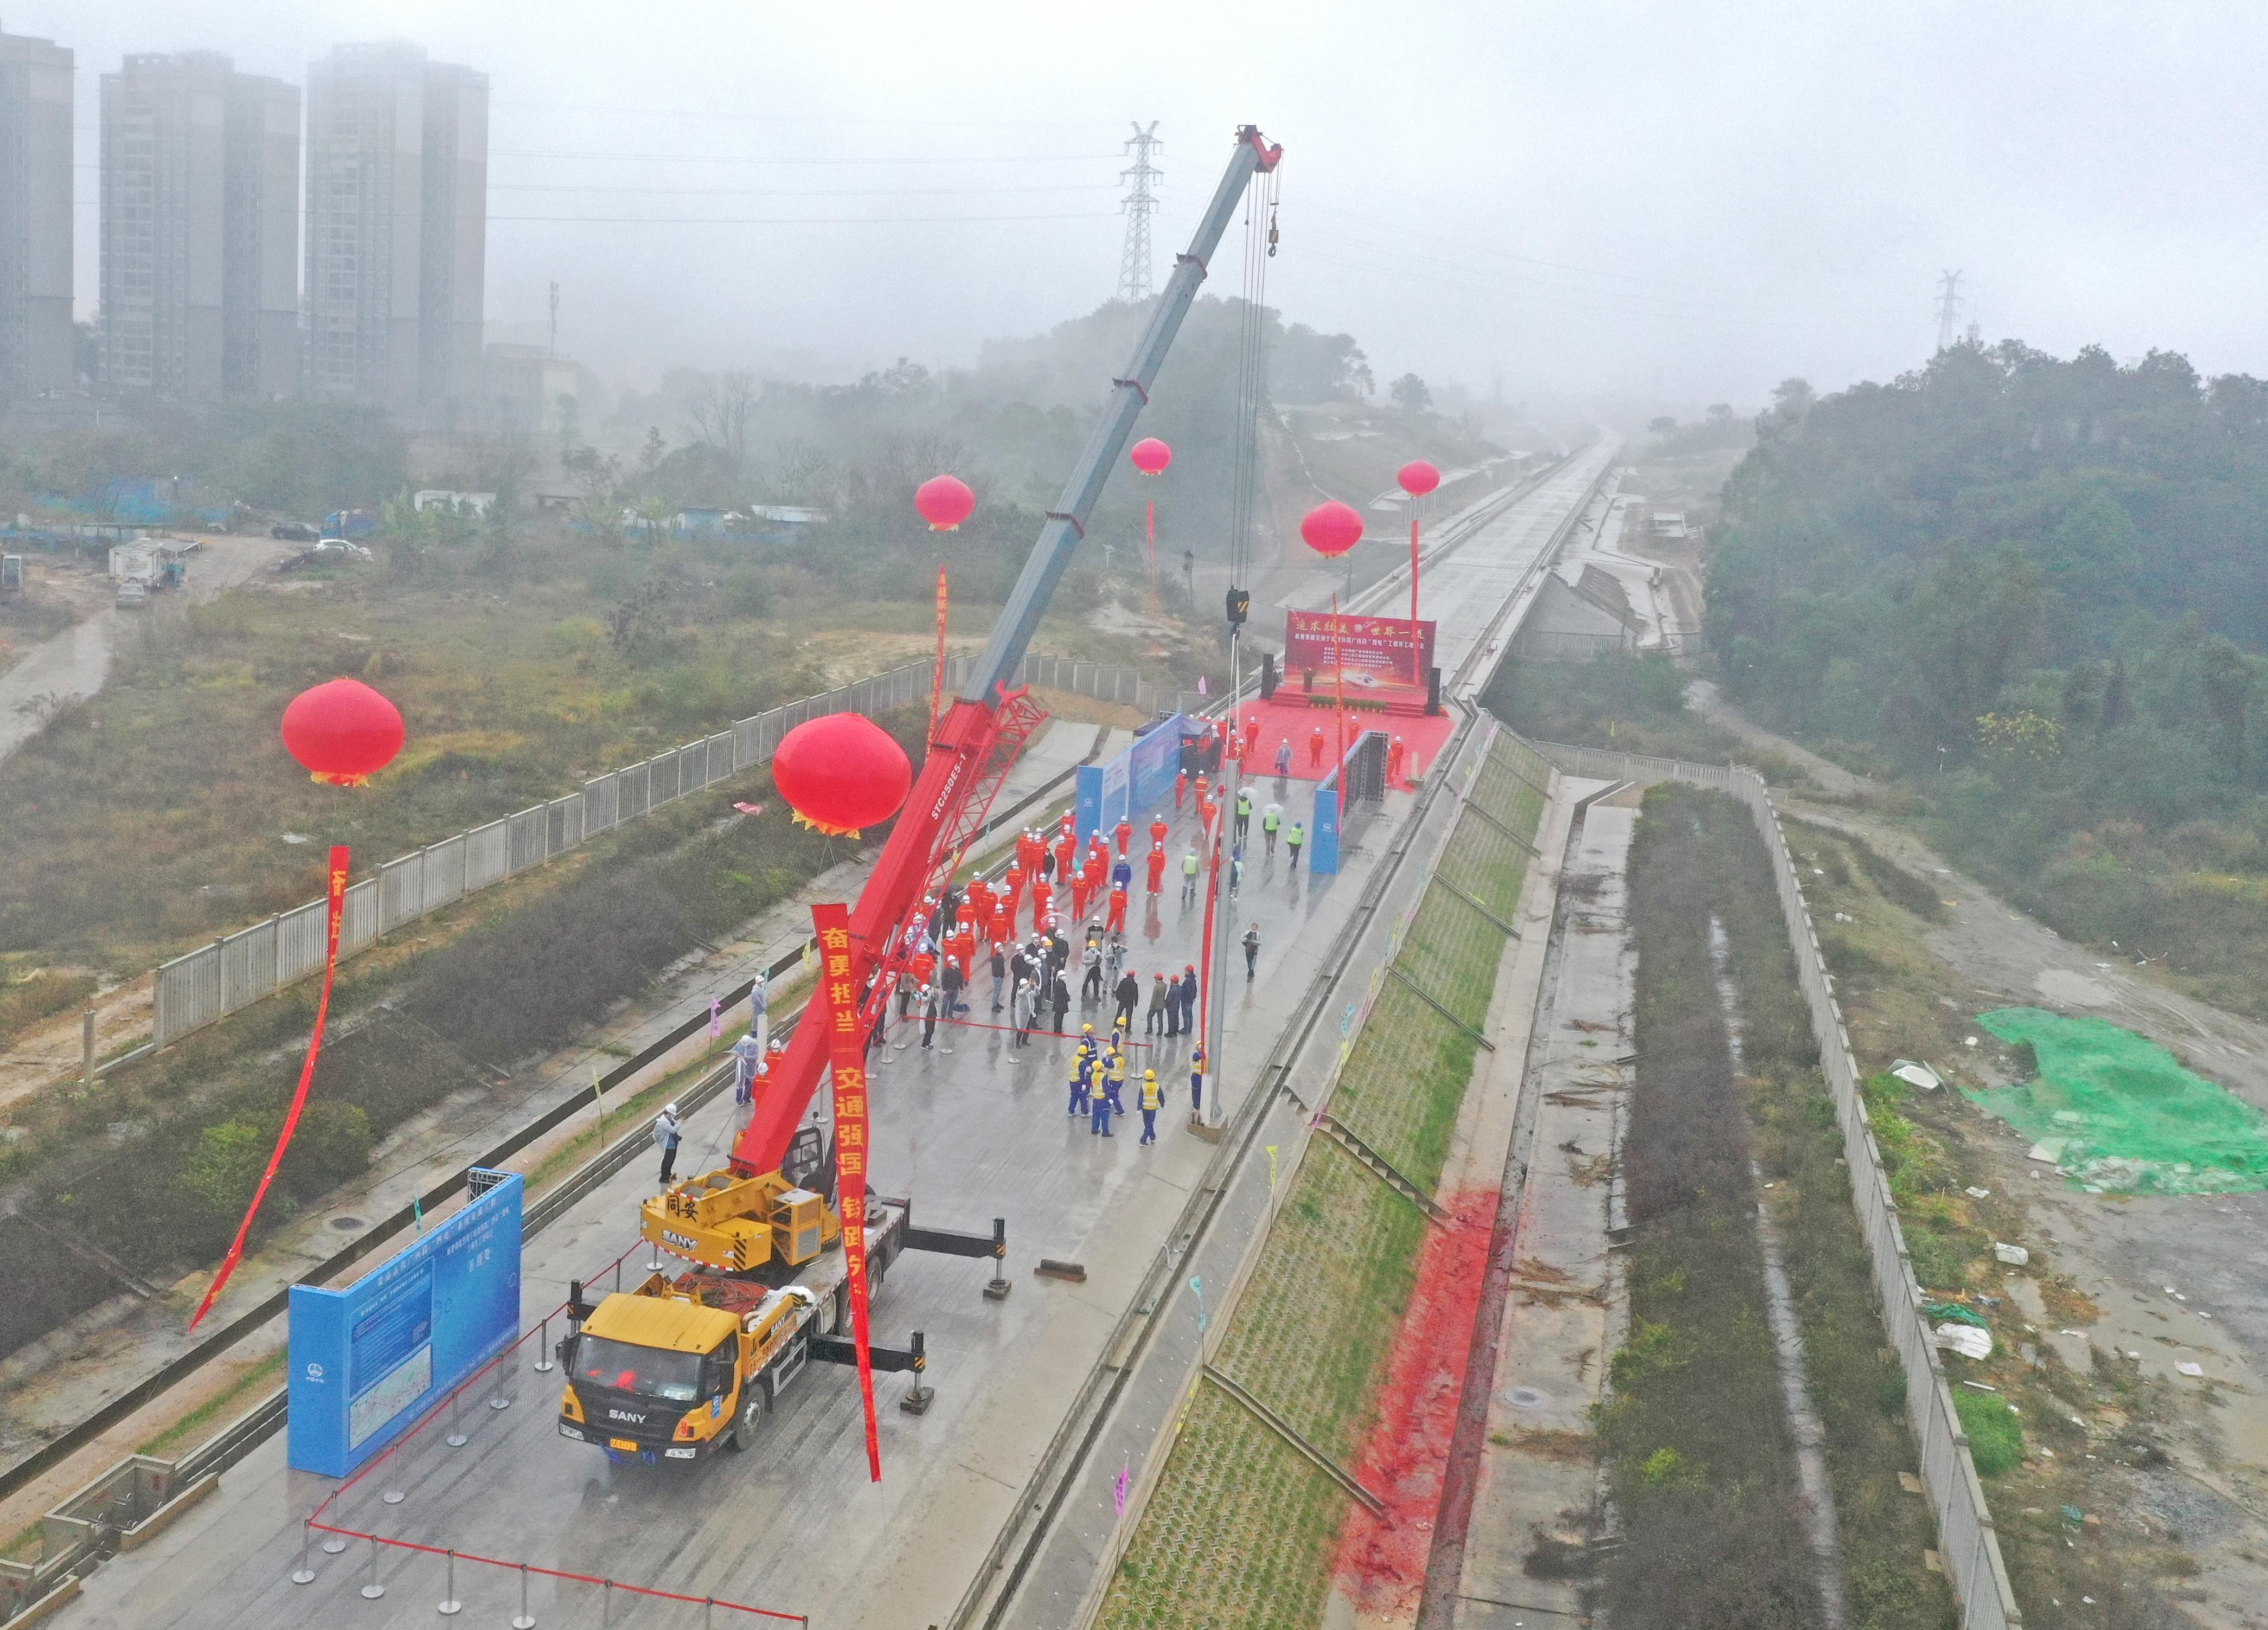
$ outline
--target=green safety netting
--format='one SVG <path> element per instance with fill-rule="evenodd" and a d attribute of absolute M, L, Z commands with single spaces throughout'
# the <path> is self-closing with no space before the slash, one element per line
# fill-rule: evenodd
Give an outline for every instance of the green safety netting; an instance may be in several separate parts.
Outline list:
<path fill-rule="evenodd" d="M 2001 1040 L 2033 1046 L 2041 1078 L 2017 1087 L 1965 1092 L 1970 1100 L 2035 1140 L 2034 1157 L 2052 1161 L 2073 1185 L 2090 1192 L 2186 1194 L 2268 1189 L 2268 1114 L 2183 1068 L 2166 1047 L 2098 1017 L 2072 1017 L 2034 1008 L 2009 1008 L 1982 1014 L 1978 1021 Z"/>

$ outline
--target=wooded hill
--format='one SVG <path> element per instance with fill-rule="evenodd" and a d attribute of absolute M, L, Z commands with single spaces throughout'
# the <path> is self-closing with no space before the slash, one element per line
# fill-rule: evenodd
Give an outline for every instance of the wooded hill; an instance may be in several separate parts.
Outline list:
<path fill-rule="evenodd" d="M 1919 372 L 1817 399 L 1800 379 L 1786 382 L 1758 423 L 1758 444 L 1733 474 L 1710 563 L 1708 633 L 1728 691 L 1760 719 L 1843 753 L 1923 776 L 1942 839 L 1986 869 L 2042 891 L 2032 899 L 2066 926 L 2101 938 L 2189 940 L 2196 915 L 2261 917 L 2268 863 L 2268 383 L 2242 375 L 2204 380 L 2182 356 L 2157 351 L 2125 367 L 2095 347 L 2065 361 L 2014 342 L 1943 351 Z"/>

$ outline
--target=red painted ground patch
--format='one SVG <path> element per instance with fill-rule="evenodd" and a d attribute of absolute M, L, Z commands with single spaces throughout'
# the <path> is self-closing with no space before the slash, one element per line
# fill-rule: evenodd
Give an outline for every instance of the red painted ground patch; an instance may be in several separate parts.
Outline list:
<path fill-rule="evenodd" d="M 1447 1201 L 1450 1226 L 1429 1230 L 1412 1298 L 1396 1337 L 1380 1397 L 1380 1417 L 1359 1451 L 1352 1474 L 1386 1503 L 1382 1519 L 1356 1507 L 1343 1528 L 1334 1564 L 1334 1582 L 1361 1609 L 1371 1612 L 1414 1611 L 1424 1588 L 1483 1285 L 1499 1193 L 1494 1187 L 1463 1192 Z"/>
<path fill-rule="evenodd" d="M 1289 739 L 1292 749 L 1292 776 L 1307 781 L 1319 780 L 1333 758 L 1338 730 L 1336 709 L 1307 706 L 1294 689 L 1285 689 L 1270 702 L 1248 702 L 1239 711 L 1240 726 L 1256 716 L 1260 723 L 1253 768 L 1263 777 L 1273 776 L 1278 743 Z M 1405 766 L 1405 779 L 1429 767 L 1457 723 L 1454 716 L 1383 713 L 1349 709 L 1345 718 L 1349 743 L 1363 730 L 1381 730 L 1403 738 L 1413 757 L 1414 767 Z M 1321 770 L 1311 764 L 1312 732 L 1319 724 L 1325 734 L 1324 765 Z"/>

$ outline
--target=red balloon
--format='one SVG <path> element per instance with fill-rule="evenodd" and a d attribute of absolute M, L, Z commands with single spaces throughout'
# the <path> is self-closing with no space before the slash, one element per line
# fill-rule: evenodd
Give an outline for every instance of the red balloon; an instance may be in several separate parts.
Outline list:
<path fill-rule="evenodd" d="M 1413 496 L 1422 497 L 1434 491 L 1440 484 L 1441 478 L 1439 469 L 1428 460 L 1418 459 L 1406 464 L 1397 474 L 1397 481 L 1405 492 Z"/>
<path fill-rule="evenodd" d="M 910 789 L 913 771 L 906 753 L 888 733 L 860 714 L 837 713 L 811 720 L 789 731 L 779 743 L 771 764 L 774 783 L 799 821 L 829 835 L 851 835 L 896 813 Z"/>
<path fill-rule="evenodd" d="M 951 474 L 939 474 L 921 484 L 915 495 L 916 508 L 932 530 L 954 530 L 971 514 L 976 503 L 975 495 L 966 484 Z"/>
<path fill-rule="evenodd" d="M 1301 522 L 1301 536 L 1307 545 L 1322 554 L 1334 557 L 1345 554 L 1362 540 L 1365 524 L 1359 513 L 1350 505 L 1333 499 L 1313 509 Z"/>
<path fill-rule="evenodd" d="M 1171 462 L 1173 455 L 1168 444 L 1155 437 L 1148 437 L 1136 444 L 1130 451 L 1129 458 L 1137 469 L 1144 474 L 1153 475 L 1162 473 Z"/>
<path fill-rule="evenodd" d="M 404 742 L 405 730 L 401 716 L 391 701 L 359 680 L 341 677 L 303 692 L 288 705 L 281 719 L 281 734 L 288 753 L 318 781 L 341 786 L 362 785 L 394 759 Z"/>

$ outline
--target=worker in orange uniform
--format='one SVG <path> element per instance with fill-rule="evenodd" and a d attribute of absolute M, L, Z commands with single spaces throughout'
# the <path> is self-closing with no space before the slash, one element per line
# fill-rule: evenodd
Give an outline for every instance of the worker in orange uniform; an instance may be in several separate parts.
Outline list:
<path fill-rule="evenodd" d="M 996 946 L 1003 945 L 1014 936 L 1012 912 L 1016 899 L 1010 895 L 995 899 L 987 925 L 987 936 L 990 943 Z"/>
<path fill-rule="evenodd" d="M 1053 888 L 1044 878 L 1034 884 L 1032 889 L 1034 914 L 1033 918 L 1035 933 L 1043 931 L 1047 925 L 1053 898 Z"/>
<path fill-rule="evenodd" d="M 1244 743 L 1242 757 L 1248 761 L 1256 751 L 1257 740 L 1261 726 L 1259 716 L 1256 711 L 1246 722 L 1244 734 Z"/>
<path fill-rule="evenodd" d="M 1388 778 L 1389 785 L 1398 785 L 1402 783 L 1403 767 L 1407 750 L 1403 738 L 1397 735 L 1392 738 L 1388 750 Z"/>
<path fill-rule="evenodd" d="M 1154 814 L 1148 831 L 1152 848 L 1163 847 L 1169 833 L 1169 826 L 1160 814 Z"/>
<path fill-rule="evenodd" d="M 1115 828 L 1115 835 L 1116 852 L 1122 857 L 1128 855 L 1132 831 L 1130 819 L 1122 818 Z"/>
<path fill-rule="evenodd" d="M 1153 897 L 1162 892 L 1162 885 L 1167 857 L 1161 840 L 1152 850 L 1147 859 L 1147 892 Z"/>
<path fill-rule="evenodd" d="M 1320 769 L 1322 764 L 1325 748 L 1325 735 L 1319 723 L 1313 729 L 1310 743 L 1310 758 L 1311 768 Z"/>
<path fill-rule="evenodd" d="M 1209 785 L 1206 775 L 1200 770 L 1195 780 L 1195 792 L 1197 804 L 1202 807 L 1207 800 Z"/>
<path fill-rule="evenodd" d="M 1189 778 L 1187 769 L 1177 770 L 1174 784 L 1174 802 L 1177 813 L 1182 809 L 1187 789 Z"/>
<path fill-rule="evenodd" d="M 1082 870 L 1072 877 L 1071 884 L 1071 914 L 1075 921 L 1084 921 L 1086 916 L 1088 902 L 1093 893 L 1093 883 L 1086 871 Z"/>
<path fill-rule="evenodd" d="M 1054 847 L 1056 867 L 1055 883 L 1058 890 L 1067 889 L 1071 884 L 1077 854 L 1076 841 L 1070 831 L 1064 831 L 1059 837 Z"/>
<path fill-rule="evenodd" d="M 1106 929 L 1112 933 L 1123 933 L 1124 929 L 1128 900 L 1127 892 L 1123 884 L 1114 884 L 1110 889 Z"/>

